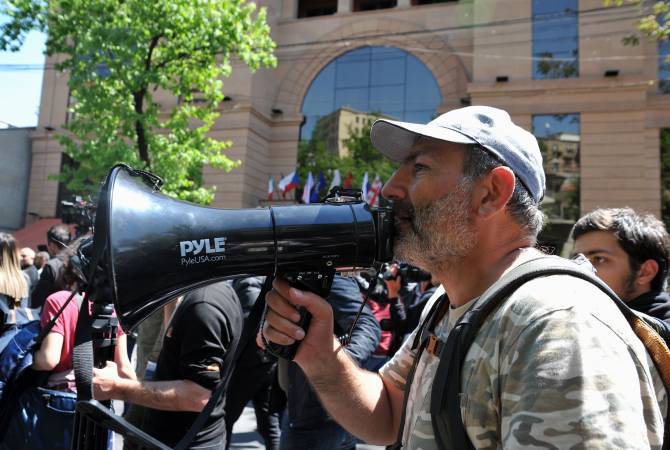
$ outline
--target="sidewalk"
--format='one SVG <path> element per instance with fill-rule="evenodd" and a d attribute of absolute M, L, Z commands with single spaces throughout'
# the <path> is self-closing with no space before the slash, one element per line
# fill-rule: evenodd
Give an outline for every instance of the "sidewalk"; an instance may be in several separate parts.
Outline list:
<path fill-rule="evenodd" d="M 256 431 L 256 424 L 254 412 L 252 407 L 246 406 L 242 415 L 235 424 L 233 428 L 233 434 L 231 442 L 230 449 L 244 450 L 261 449 L 265 449 L 262 439 Z M 385 446 L 379 446 L 359 444 L 356 450 L 384 450 Z"/>

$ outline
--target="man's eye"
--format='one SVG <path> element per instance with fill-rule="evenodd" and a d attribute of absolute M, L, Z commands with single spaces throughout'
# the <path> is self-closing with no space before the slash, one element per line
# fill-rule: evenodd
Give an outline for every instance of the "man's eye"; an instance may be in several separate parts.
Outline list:
<path fill-rule="evenodd" d="M 600 256 L 596 256 L 592 257 L 592 262 L 594 265 L 598 265 L 603 263 L 607 261 L 606 260 L 604 257 Z"/>
<path fill-rule="evenodd" d="M 414 172 L 418 172 L 429 169 L 428 168 L 428 167 L 424 165 L 419 163 L 415 163 L 414 166 Z"/>

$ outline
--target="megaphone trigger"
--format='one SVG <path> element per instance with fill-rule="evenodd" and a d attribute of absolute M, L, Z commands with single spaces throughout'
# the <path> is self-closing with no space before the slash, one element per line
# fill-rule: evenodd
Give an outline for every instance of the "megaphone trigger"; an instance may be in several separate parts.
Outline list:
<path fill-rule="evenodd" d="M 322 271 L 303 271 L 291 273 L 280 274 L 280 277 L 288 281 L 291 286 L 302 290 L 312 292 L 326 299 L 330 291 L 335 273 L 335 270 L 329 269 Z M 288 360 L 292 360 L 294 358 L 301 341 L 297 341 L 293 344 L 289 345 L 281 345 L 270 342 L 266 342 L 266 350 L 274 356 Z M 300 318 L 296 324 L 307 333 L 311 320 L 311 315 L 304 307 L 298 307 Z"/>

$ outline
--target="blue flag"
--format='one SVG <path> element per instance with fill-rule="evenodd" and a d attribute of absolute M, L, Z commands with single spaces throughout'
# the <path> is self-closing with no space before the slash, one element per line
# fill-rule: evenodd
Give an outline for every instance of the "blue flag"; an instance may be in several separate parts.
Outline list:
<path fill-rule="evenodd" d="M 311 200 L 310 198 L 311 203 L 315 203 L 319 201 L 318 200 L 319 192 L 326 186 L 326 182 L 325 177 L 323 172 L 320 172 L 318 176 L 317 180 L 312 190 L 311 195 Z"/>

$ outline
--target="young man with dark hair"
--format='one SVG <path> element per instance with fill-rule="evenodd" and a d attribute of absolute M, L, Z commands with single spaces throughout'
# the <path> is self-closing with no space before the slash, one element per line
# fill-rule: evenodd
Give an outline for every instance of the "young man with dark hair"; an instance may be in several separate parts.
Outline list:
<path fill-rule="evenodd" d="M 579 219 L 573 228 L 572 235 L 575 242 L 574 254 L 582 253 L 589 259 L 597 271 L 597 275 L 611 287 L 631 308 L 664 320 L 670 320 L 670 296 L 665 292 L 670 258 L 670 237 L 664 224 L 652 215 L 640 215 L 630 208 L 598 208 Z"/>
<path fill-rule="evenodd" d="M 63 278 L 64 266 L 68 250 L 67 246 L 71 240 L 70 231 L 67 225 L 61 224 L 51 226 L 47 232 L 47 248 L 51 257 L 44 266 L 37 283 L 31 295 L 31 308 L 42 308 L 47 297 L 53 293 L 61 290 L 65 288 L 65 284 Z"/>

